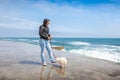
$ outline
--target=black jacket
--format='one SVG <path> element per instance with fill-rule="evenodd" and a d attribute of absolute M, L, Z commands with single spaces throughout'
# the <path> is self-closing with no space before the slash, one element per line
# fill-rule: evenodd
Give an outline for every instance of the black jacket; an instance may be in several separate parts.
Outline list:
<path fill-rule="evenodd" d="M 49 31 L 49 27 L 46 27 L 42 25 L 39 27 L 39 35 L 41 39 L 49 40 L 48 39 L 49 35 L 50 37 Z"/>

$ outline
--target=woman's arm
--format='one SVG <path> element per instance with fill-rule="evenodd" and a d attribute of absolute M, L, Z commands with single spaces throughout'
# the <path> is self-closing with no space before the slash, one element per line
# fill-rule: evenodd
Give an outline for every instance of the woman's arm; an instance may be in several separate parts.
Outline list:
<path fill-rule="evenodd" d="M 40 26 L 39 29 L 39 35 L 44 38 L 47 39 L 48 39 L 49 35 L 50 34 L 47 34 L 44 30 L 43 26 Z"/>

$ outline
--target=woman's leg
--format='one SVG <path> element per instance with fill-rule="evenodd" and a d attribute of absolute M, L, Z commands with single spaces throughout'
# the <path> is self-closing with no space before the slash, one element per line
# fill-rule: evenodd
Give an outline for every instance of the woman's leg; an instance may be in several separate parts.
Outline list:
<path fill-rule="evenodd" d="M 49 41 L 46 41 L 46 48 L 49 55 L 49 57 L 52 63 L 53 62 L 55 61 L 54 57 L 52 53 L 51 45 L 50 45 Z"/>
<path fill-rule="evenodd" d="M 43 64 L 45 62 L 44 53 L 45 45 L 45 41 L 42 39 L 40 39 L 39 42 L 41 49 L 41 58 Z"/>

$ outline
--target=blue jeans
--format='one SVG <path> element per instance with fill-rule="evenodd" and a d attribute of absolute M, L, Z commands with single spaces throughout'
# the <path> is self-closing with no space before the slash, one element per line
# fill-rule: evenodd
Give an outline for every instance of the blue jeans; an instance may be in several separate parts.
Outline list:
<path fill-rule="evenodd" d="M 39 42 L 41 49 L 41 59 L 43 64 L 45 62 L 44 53 L 44 51 L 45 47 L 49 55 L 50 60 L 53 61 L 54 61 L 54 58 L 52 52 L 51 46 L 49 42 L 49 40 L 40 39 Z"/>

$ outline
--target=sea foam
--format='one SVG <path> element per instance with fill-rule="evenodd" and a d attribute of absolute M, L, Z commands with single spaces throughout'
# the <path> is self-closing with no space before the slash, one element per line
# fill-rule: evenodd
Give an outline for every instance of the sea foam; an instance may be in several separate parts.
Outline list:
<path fill-rule="evenodd" d="M 81 49 L 76 49 L 68 50 L 68 52 L 73 53 L 75 53 L 83 55 L 92 57 L 97 58 L 98 58 L 111 61 L 116 62 L 120 62 L 120 55 L 119 51 L 116 50 L 118 49 L 112 48 L 98 47 L 90 48 L 92 47 L 89 47 Z M 115 46 L 114 45 L 114 47 L 115 47 Z"/>

